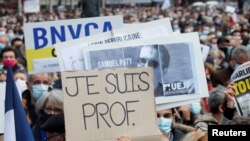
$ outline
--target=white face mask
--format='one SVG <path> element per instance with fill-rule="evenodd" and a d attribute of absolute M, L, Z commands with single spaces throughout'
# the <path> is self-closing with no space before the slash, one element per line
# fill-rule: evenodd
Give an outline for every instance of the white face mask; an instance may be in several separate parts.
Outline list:
<path fill-rule="evenodd" d="M 215 34 L 219 37 L 223 36 L 222 35 L 222 32 L 218 32 Z"/>
<path fill-rule="evenodd" d="M 211 44 L 211 50 L 218 50 L 218 48 L 217 44 Z"/>
<path fill-rule="evenodd" d="M 22 94 L 26 89 L 27 91 L 27 86 L 26 81 L 19 79 L 18 78 L 15 82 L 19 93 L 21 96 Z"/>
<path fill-rule="evenodd" d="M 6 35 L 10 38 L 8 39 L 12 39 L 16 36 L 15 35 L 14 33 L 9 33 Z"/>
<path fill-rule="evenodd" d="M 0 87 L 1 87 L 5 88 L 6 84 L 6 81 L 1 81 L 0 83 Z"/>

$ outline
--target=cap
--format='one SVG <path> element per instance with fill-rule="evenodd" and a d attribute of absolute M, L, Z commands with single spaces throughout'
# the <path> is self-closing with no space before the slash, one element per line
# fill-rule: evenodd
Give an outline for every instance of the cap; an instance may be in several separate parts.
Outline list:
<path fill-rule="evenodd" d="M 41 125 L 41 129 L 42 129 L 48 132 L 54 132 L 61 133 L 65 133 L 64 115 L 63 113 L 56 115 L 51 117 Z"/>

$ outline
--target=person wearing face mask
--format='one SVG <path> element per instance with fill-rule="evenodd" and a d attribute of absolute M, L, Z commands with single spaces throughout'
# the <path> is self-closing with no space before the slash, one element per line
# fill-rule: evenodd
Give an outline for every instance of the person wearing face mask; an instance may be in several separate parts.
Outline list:
<path fill-rule="evenodd" d="M 19 93 L 21 97 L 22 103 L 23 106 L 26 112 L 26 116 L 29 124 L 30 126 L 34 126 L 33 125 L 37 117 L 37 115 L 35 113 L 35 108 L 33 104 L 32 106 L 31 99 L 31 95 L 30 91 L 28 87 L 28 82 L 27 72 L 23 71 L 17 71 L 14 76 L 14 79 Z"/>
<path fill-rule="evenodd" d="M 37 101 L 43 94 L 48 92 L 50 83 L 51 83 L 49 75 L 46 73 L 42 74 L 35 74 L 31 75 L 30 80 L 31 87 L 32 97 L 34 100 L 35 101 Z"/>
<path fill-rule="evenodd" d="M 175 121 L 174 110 L 174 108 L 170 109 L 166 109 L 158 111 L 157 112 L 157 124 L 163 135 L 161 141 L 167 141 L 165 140 L 174 141 L 178 141 L 186 134 L 180 130 L 176 128 L 173 128 L 173 125 Z"/>
<path fill-rule="evenodd" d="M 29 113 L 31 118 L 31 122 L 30 126 L 32 127 L 34 126 L 34 122 L 37 120 L 38 116 L 36 112 L 35 111 L 35 106 L 36 102 L 42 95 L 47 93 L 49 89 L 50 79 L 49 75 L 45 73 L 46 74 L 34 74 L 29 76 L 28 79 L 27 85 L 28 89 L 24 91 L 22 95 L 23 99 L 23 103 L 27 109 L 28 115 Z"/>
<path fill-rule="evenodd" d="M 227 55 L 228 49 L 227 47 L 230 45 L 230 41 L 228 39 L 224 37 L 219 37 L 221 38 L 218 38 L 217 42 L 217 46 L 222 52 L 223 50 L 223 52 L 226 56 L 227 59 L 228 57 L 228 53 Z"/>
<path fill-rule="evenodd" d="M 8 44 L 8 38 L 6 36 L 2 35 L 0 35 L 0 51 L 5 48 Z"/>
<path fill-rule="evenodd" d="M 65 123 L 64 114 L 62 113 L 60 114 L 59 114 L 50 118 L 45 122 L 41 125 L 41 129 L 46 131 L 47 136 L 46 137 L 47 140 L 52 141 L 66 141 L 65 132 Z"/>
<path fill-rule="evenodd" d="M 47 141 L 66 141 L 65 132 L 65 122 L 64 113 L 61 113 L 57 115 L 51 117 L 42 124 L 40 128 L 41 130 L 46 131 L 46 137 L 45 137 Z M 122 136 L 117 137 L 116 141 L 132 141 L 130 137 L 122 135 Z M 72 118 L 74 118 L 73 116 Z"/>
<path fill-rule="evenodd" d="M 63 98 L 62 91 L 58 89 L 53 89 L 53 90 L 49 92 L 42 95 L 41 98 L 39 98 L 35 105 L 36 109 L 36 113 L 38 114 L 38 118 L 35 123 L 36 124 L 32 127 L 34 138 L 35 136 L 35 141 L 45 141 L 45 139 L 47 136 L 45 131 L 43 130 L 41 130 L 41 126 L 49 119 L 52 117 L 60 114 L 63 113 Z"/>
<path fill-rule="evenodd" d="M 223 69 L 216 71 L 211 74 L 211 80 L 213 84 L 213 86 L 221 85 L 226 86 L 229 84 L 230 78 L 235 69 L 240 65 L 248 61 L 250 61 L 250 51 L 245 47 L 235 47 L 231 52 L 229 62 L 229 66 Z"/>
<path fill-rule="evenodd" d="M 14 79 L 19 93 L 22 98 L 22 95 L 24 92 L 25 91 L 28 89 L 27 84 L 27 73 L 23 71 L 19 70 L 21 71 L 17 71 L 14 76 Z"/>
<path fill-rule="evenodd" d="M 199 102 L 195 103 L 191 103 L 190 105 L 190 109 L 192 120 L 192 122 L 196 121 L 200 116 L 202 111 L 201 103 Z"/>
<path fill-rule="evenodd" d="M 16 52 L 13 48 L 9 47 L 5 47 L 1 52 L 1 62 L 3 65 L 3 69 L 6 70 L 8 65 L 10 65 L 12 69 L 13 73 L 14 73 L 19 70 L 21 70 L 19 65 L 18 65 L 16 57 L 17 57 L 17 53 Z"/>
<path fill-rule="evenodd" d="M 209 27 L 203 27 L 202 35 L 208 35 L 210 32 Z"/>

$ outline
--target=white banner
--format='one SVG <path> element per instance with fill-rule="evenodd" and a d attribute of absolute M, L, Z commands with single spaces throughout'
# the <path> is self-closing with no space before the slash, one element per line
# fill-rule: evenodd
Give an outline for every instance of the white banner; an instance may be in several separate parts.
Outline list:
<path fill-rule="evenodd" d="M 40 12 L 40 5 L 39 0 L 25 0 L 24 3 L 24 13 L 36 13 Z"/>

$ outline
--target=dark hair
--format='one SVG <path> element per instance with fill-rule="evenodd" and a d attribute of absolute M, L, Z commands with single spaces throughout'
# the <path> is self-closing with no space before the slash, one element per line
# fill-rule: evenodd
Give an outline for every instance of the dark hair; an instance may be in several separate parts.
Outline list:
<path fill-rule="evenodd" d="M 24 74 L 27 78 L 28 80 L 28 75 L 27 71 L 23 70 L 18 70 L 13 74 L 16 75 L 17 73 L 21 73 Z"/>
<path fill-rule="evenodd" d="M 23 40 L 21 38 L 17 37 L 13 39 L 12 38 L 11 44 L 12 48 L 13 46 L 16 41 L 22 41 L 23 43 Z"/>
<path fill-rule="evenodd" d="M 242 45 L 247 46 L 249 42 L 250 38 L 248 37 L 243 37 L 242 41 L 243 39 L 242 44 Z"/>
<path fill-rule="evenodd" d="M 166 46 L 159 46 L 160 58 L 162 62 L 161 61 L 162 65 L 162 68 L 165 69 L 169 67 L 170 61 L 170 55 L 168 51 L 165 47 Z"/>
<path fill-rule="evenodd" d="M 220 37 L 219 39 L 218 37 L 217 44 L 229 43 L 230 42 L 227 38 L 223 37 Z"/>
<path fill-rule="evenodd" d="M 5 47 L 5 48 L 1 50 L 1 57 L 0 55 L 1 58 L 0 59 L 2 60 L 4 53 L 12 51 L 13 53 L 14 51 L 15 58 L 17 58 L 17 54 L 15 50 L 16 49 L 14 49 L 10 47 Z"/>
<path fill-rule="evenodd" d="M 158 54 L 160 58 L 159 62 L 160 60 L 162 67 L 162 69 L 164 69 L 168 68 L 170 60 L 170 56 L 168 51 L 165 47 L 164 45 L 146 45 L 141 48 L 142 51 L 142 48 L 147 47 L 149 47 L 157 51 Z M 140 52 L 141 54 L 141 51 Z M 140 57 L 140 54 L 139 55 Z"/>

